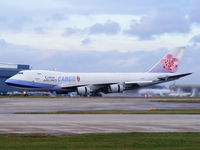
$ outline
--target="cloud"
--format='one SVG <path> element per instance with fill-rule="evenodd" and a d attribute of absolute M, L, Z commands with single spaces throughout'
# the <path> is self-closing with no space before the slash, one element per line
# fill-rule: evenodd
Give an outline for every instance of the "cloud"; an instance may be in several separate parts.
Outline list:
<path fill-rule="evenodd" d="M 13 63 L 17 63 L 30 64 L 35 69 L 46 69 L 57 68 L 58 71 L 71 72 L 128 72 L 137 71 L 138 65 L 146 61 L 139 62 L 141 56 L 145 55 L 135 54 L 134 52 L 126 53 L 115 51 L 109 51 L 105 52 L 97 51 L 81 51 L 75 50 L 63 51 L 43 49 L 37 49 L 22 45 L 16 45 L 7 42 L 2 38 L 0 41 L 0 47 L 1 51 L 0 56 L 2 62 Z M 144 71 L 145 69 L 139 68 Z"/>
<path fill-rule="evenodd" d="M 26 45 L 18 45 L 5 41 L 7 40 L 1 39 L 0 40 L 0 58 L 1 58 L 0 62 L 10 63 L 27 64 L 28 64 L 35 67 L 36 66 L 40 66 L 39 63 L 40 62 L 42 68 L 44 64 L 48 66 L 46 63 L 47 63 L 48 58 L 52 57 L 56 52 L 55 51 L 51 51 L 44 49 L 38 49 L 31 47 L 30 47 Z"/>
<path fill-rule="evenodd" d="M 144 40 L 148 39 L 152 39 L 155 37 L 153 36 L 161 35 L 167 33 L 189 33 L 190 29 L 190 27 L 189 23 L 183 13 L 177 10 L 171 10 L 173 9 L 169 10 L 171 11 L 167 10 L 154 11 L 148 14 L 148 15 L 141 18 L 140 22 L 137 22 L 133 21 L 129 28 L 130 29 L 125 30 L 124 33 L 132 36 L 136 36 L 140 38 L 138 39 Z"/>
<path fill-rule="evenodd" d="M 43 27 L 36 27 L 33 29 L 37 32 L 36 33 L 42 34 L 46 34 L 47 33 Z"/>
<path fill-rule="evenodd" d="M 200 64 L 200 58 L 199 60 L 200 53 L 199 48 L 200 50 L 200 46 L 196 45 L 191 45 L 193 46 L 188 46 L 186 50 L 185 51 L 184 57 L 183 57 L 181 62 L 181 66 L 179 70 L 179 72 L 190 72 L 194 73 L 190 76 L 186 78 L 184 78 L 180 81 L 182 81 L 181 84 L 187 83 L 192 84 L 199 84 L 200 82 L 199 75 L 200 77 L 200 70 L 198 65 L 196 64 Z"/>
<path fill-rule="evenodd" d="M 0 39 L 0 47 L 3 48 L 4 46 L 4 48 L 8 46 L 8 44 L 4 39 Z"/>
<path fill-rule="evenodd" d="M 193 23 L 200 23 L 200 16 L 199 11 L 200 1 L 198 0 L 191 0 L 190 8 L 189 17 L 190 21 Z"/>
<path fill-rule="evenodd" d="M 62 35 L 65 36 L 70 36 L 76 34 L 80 34 L 85 30 L 80 29 L 76 27 L 69 27 L 68 29 L 67 27 Z"/>
<path fill-rule="evenodd" d="M 1 38 L 0 41 L 0 49 L 1 53 L 5 52 L 6 51 L 13 51 L 17 50 L 15 51 L 19 50 L 22 51 L 28 49 L 32 50 L 33 49 L 28 46 L 24 45 L 17 45 L 6 41 L 5 39 Z"/>
<path fill-rule="evenodd" d="M 70 50 L 72 51 L 62 52 L 63 51 L 58 52 L 52 56 L 50 56 L 42 61 L 46 62 L 46 66 L 45 67 L 53 66 L 58 69 L 56 70 L 67 72 L 134 72 L 138 66 L 140 58 L 134 58 L 134 53 L 125 53 L 114 51 L 105 52 L 93 51 L 82 51 Z M 40 67 L 38 62 L 37 66 L 35 67 Z M 143 68 L 143 72 L 147 69 Z M 47 66 L 47 61 L 49 62 Z"/>
<path fill-rule="evenodd" d="M 137 63 L 139 63 L 140 62 L 138 58 L 133 57 L 133 58 L 124 59 L 120 59 L 116 61 L 114 61 L 114 64 L 119 66 L 128 67 L 132 66 L 133 67 L 137 65 Z"/>
<path fill-rule="evenodd" d="M 59 0 L 65 7 L 68 13 L 84 14 L 88 15 L 89 14 L 135 14 L 144 14 L 148 12 L 153 9 L 160 9 L 172 7 L 179 8 L 184 8 L 189 6 L 189 1 L 187 0 L 175 0 L 177 1 L 169 0 L 163 0 L 165 1 L 159 0 L 144 0 L 140 1 L 136 0 L 125 0 L 127 1 L 121 0 L 114 0 L 116 1 L 110 0 L 83 0 L 72 0 L 74 1 Z"/>
<path fill-rule="evenodd" d="M 93 42 L 92 41 L 92 40 L 88 38 L 87 38 L 81 41 L 82 46 L 83 45 L 88 45 Z"/>
<path fill-rule="evenodd" d="M 5 31 L 5 30 L 9 31 L 20 32 L 24 29 L 25 25 L 29 24 L 29 26 L 32 22 L 32 19 L 28 17 L 24 16 L 11 17 L 1 16 L 0 17 L 0 30 Z"/>
<path fill-rule="evenodd" d="M 190 41 L 196 43 L 200 43 L 200 35 L 197 35 L 193 37 Z"/>
<path fill-rule="evenodd" d="M 59 12 L 61 13 L 55 13 L 51 15 L 47 18 L 48 22 L 49 20 L 52 21 L 56 21 L 57 22 L 62 21 L 67 19 L 66 14 L 63 12 Z"/>
<path fill-rule="evenodd" d="M 38 26 L 44 26 L 44 27 L 52 25 L 52 26 L 59 22 L 64 20 L 67 18 L 66 15 L 66 11 L 63 7 L 59 1 L 51 0 L 36 1 L 32 0 L 27 1 L 25 0 L 19 0 L 15 2 L 11 2 L 0 0 L 0 30 L 4 32 L 6 31 L 13 32 L 26 32 L 23 30 L 29 30 L 33 29 Z"/>
<path fill-rule="evenodd" d="M 154 9 L 160 9 L 172 6 L 179 9 L 183 9 L 189 6 L 187 0 L 168 1 L 152 0 L 145 1 L 131 0 L 126 0 L 126 3 L 122 0 L 111 1 L 105 0 L 97 0 L 93 1 L 89 0 L 75 0 L 71 1 L 61 0 L 46 0 L 40 1 L 28 0 L 30 1 L 23 0 L 19 0 L 11 3 L 7 1 L 0 0 L 0 29 L 5 30 L 4 29 L 21 31 L 25 28 L 33 28 L 39 26 L 47 26 L 56 24 L 65 20 L 69 16 L 73 14 L 77 14 L 87 16 L 90 14 L 96 15 L 99 14 L 118 14 L 139 15 L 143 15 Z M 97 28 L 98 26 L 103 26 L 98 24 L 92 28 Z M 99 32 L 94 32 L 97 33 Z"/>
<path fill-rule="evenodd" d="M 155 63 L 154 59 L 157 58 L 156 54 L 159 56 L 156 52 L 146 52 L 142 51 L 134 52 L 130 52 L 108 51 L 85 51 L 71 50 L 65 51 L 42 49 L 37 49 L 22 45 L 16 45 L 7 42 L 1 38 L 0 43 L 0 47 L 1 51 L 0 56 L 2 62 L 13 63 L 29 64 L 29 65 L 33 66 L 33 69 L 45 69 L 49 70 L 50 69 L 55 68 L 59 71 L 68 72 L 143 72 L 148 70 Z M 154 58 L 148 56 L 156 55 Z M 147 59 L 149 61 L 143 61 Z"/>
<path fill-rule="evenodd" d="M 127 34 L 136 36 L 140 37 L 140 39 L 151 39 L 155 36 L 167 33 L 174 33 L 176 29 L 179 33 L 183 33 L 181 29 L 184 29 L 185 22 L 180 22 L 180 28 L 176 27 L 173 31 L 169 30 L 163 31 L 158 28 L 164 28 L 163 25 L 158 23 L 162 17 L 159 18 L 155 15 L 152 17 L 150 12 L 158 9 L 157 13 L 163 14 L 162 11 L 168 12 L 174 19 L 172 22 L 173 26 L 177 18 L 173 17 L 176 13 L 181 14 L 184 18 L 185 14 L 182 10 L 187 12 L 188 4 L 187 0 L 168 1 L 152 0 L 145 1 L 129 0 L 124 1 L 122 0 L 111 1 L 103 0 L 75 0 L 71 1 L 61 0 L 49 0 L 37 1 L 29 0 L 28 2 L 25 0 L 21 0 L 14 2 L 0 0 L 0 33 L 9 40 L 20 44 L 24 43 L 40 48 L 54 48 L 65 49 L 66 46 L 70 49 L 75 49 L 84 50 L 88 48 L 79 42 L 86 38 L 86 37 L 93 38 L 95 37 L 95 42 L 90 45 L 95 50 L 111 50 L 115 49 L 120 50 L 133 50 L 129 47 L 135 47 L 132 49 L 149 49 L 145 47 L 143 43 L 139 43 L 136 38 L 127 37 Z M 142 19 L 142 22 L 133 23 L 128 30 L 130 20 L 137 20 L 142 16 L 147 16 Z M 155 40 L 153 41 L 147 41 L 152 45 L 159 42 Z M 127 33 L 123 35 L 120 33 L 126 29 Z M 70 36 L 72 35 L 76 35 L 67 39 L 66 36 Z M 104 47 L 101 47 L 102 43 L 106 43 Z M 116 39 L 117 45 L 113 44 Z M 174 9 L 178 11 L 169 12 Z M 169 29 L 170 24 L 167 21 Z M 42 35 L 46 33 L 49 35 Z M 164 9 L 169 8 L 167 11 Z M 155 27 L 154 24 L 159 26 Z M 153 21 L 157 17 L 158 19 Z M 148 25 L 153 25 L 149 27 Z"/>
<path fill-rule="evenodd" d="M 102 34 L 113 35 L 119 33 L 121 29 L 119 24 L 115 22 L 111 21 L 108 21 L 103 24 L 97 23 L 92 26 L 88 28 L 89 32 L 89 34 Z"/>
<path fill-rule="evenodd" d="M 83 29 L 81 29 L 77 27 L 70 27 L 66 28 L 63 34 L 63 36 L 69 36 L 79 34 L 97 35 L 99 34 L 112 35 L 118 34 L 121 30 L 121 29 L 120 25 L 116 22 L 112 21 L 107 21 L 104 23 L 97 23 L 91 26 L 87 27 Z"/>

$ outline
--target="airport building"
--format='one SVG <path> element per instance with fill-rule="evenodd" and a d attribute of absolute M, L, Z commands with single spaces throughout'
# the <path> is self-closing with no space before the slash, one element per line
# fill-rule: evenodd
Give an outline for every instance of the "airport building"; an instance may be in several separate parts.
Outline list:
<path fill-rule="evenodd" d="M 20 71 L 25 70 L 30 70 L 30 66 L 28 65 L 12 64 L 6 64 L 0 63 L 0 94 L 6 94 L 8 92 L 18 91 L 20 90 L 11 87 L 5 84 L 5 80 L 16 74 Z"/>
<path fill-rule="evenodd" d="M 190 97 L 191 96 L 192 97 L 196 97 L 200 96 L 200 85 L 190 84 L 183 84 L 179 85 L 181 84 L 177 85 L 179 84 L 170 86 L 170 89 L 177 91 L 179 93 L 191 93 Z"/>

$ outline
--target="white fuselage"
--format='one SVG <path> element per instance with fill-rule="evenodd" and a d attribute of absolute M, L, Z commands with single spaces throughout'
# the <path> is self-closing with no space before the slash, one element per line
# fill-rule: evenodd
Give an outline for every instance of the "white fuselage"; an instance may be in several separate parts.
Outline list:
<path fill-rule="evenodd" d="M 167 77 L 172 75 L 172 73 L 66 73 L 53 71 L 35 70 L 26 70 L 28 71 L 23 71 L 14 76 L 10 78 L 7 82 L 12 81 L 13 85 L 19 88 L 26 89 L 39 89 L 50 90 L 55 89 L 55 90 L 63 87 L 67 88 L 74 87 L 90 85 L 95 85 L 110 84 L 121 83 L 119 84 L 129 83 L 129 84 L 133 83 L 137 83 L 143 85 L 154 84 L 160 82 L 159 78 Z"/>

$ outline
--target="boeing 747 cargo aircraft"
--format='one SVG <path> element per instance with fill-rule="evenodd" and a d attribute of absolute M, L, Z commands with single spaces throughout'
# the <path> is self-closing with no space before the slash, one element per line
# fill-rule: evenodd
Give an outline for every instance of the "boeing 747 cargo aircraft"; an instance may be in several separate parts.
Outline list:
<path fill-rule="evenodd" d="M 100 93 L 116 93 L 134 89 L 153 85 L 166 82 L 175 80 L 180 78 L 192 74 L 190 73 L 174 73 L 177 71 L 181 57 L 185 48 L 183 47 L 178 47 L 168 54 L 155 65 L 147 72 L 141 73 L 67 73 L 54 71 L 38 70 L 31 70 L 21 71 L 17 74 L 10 78 L 5 81 L 6 84 L 14 87 L 22 89 L 26 91 L 54 91 L 57 93 L 63 93 L 76 92 L 81 96 L 93 96 L 100 95 Z"/>

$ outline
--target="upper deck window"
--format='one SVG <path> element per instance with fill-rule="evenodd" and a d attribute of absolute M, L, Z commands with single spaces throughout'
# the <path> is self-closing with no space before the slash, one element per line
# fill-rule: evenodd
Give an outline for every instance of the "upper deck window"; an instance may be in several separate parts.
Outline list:
<path fill-rule="evenodd" d="M 23 74 L 23 72 L 19 72 L 18 74 Z"/>

